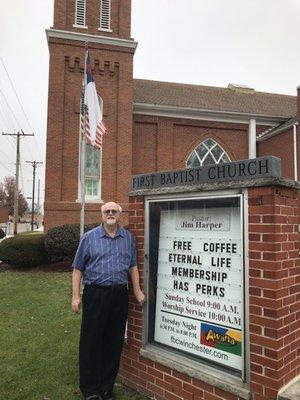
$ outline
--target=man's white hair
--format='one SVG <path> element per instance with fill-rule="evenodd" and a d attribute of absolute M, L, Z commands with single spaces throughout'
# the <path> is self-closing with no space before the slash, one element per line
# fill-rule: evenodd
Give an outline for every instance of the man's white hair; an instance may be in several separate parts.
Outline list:
<path fill-rule="evenodd" d="M 103 213 L 105 211 L 107 204 L 112 203 L 116 205 L 118 209 L 118 210 L 121 214 L 122 210 L 122 209 L 120 205 L 114 202 L 110 201 L 106 203 L 101 206 L 101 212 Z"/>

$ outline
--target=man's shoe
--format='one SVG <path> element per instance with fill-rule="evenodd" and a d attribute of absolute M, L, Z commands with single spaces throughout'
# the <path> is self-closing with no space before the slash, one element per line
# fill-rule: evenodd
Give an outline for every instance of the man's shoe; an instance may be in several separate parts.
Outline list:
<path fill-rule="evenodd" d="M 112 392 L 103 392 L 101 395 L 102 400 L 116 400 L 116 399 Z"/>
<path fill-rule="evenodd" d="M 85 396 L 85 400 L 99 400 L 99 396 L 97 395 L 90 395 L 86 397 Z"/>

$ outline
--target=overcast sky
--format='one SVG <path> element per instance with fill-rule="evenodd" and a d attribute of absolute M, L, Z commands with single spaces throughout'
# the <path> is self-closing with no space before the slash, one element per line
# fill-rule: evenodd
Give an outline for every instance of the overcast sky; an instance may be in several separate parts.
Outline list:
<path fill-rule="evenodd" d="M 296 95 L 296 88 L 300 83 L 300 31 L 299 27 L 300 15 L 300 0 L 132 0 L 132 36 L 138 43 L 134 65 L 134 77 L 139 78 L 226 87 L 231 82 L 250 86 L 259 91 Z M 53 0 L 0 0 L 0 132 L 15 132 L 21 129 L 26 133 L 35 132 L 35 138 L 22 138 L 21 143 L 21 186 L 26 196 L 31 196 L 32 186 L 32 167 L 24 161 L 45 161 L 45 148 L 47 109 L 48 65 L 49 58 L 45 30 L 53 25 Z M 15 139 L 0 135 L 0 183 L 5 175 L 15 175 Z M 42 191 L 44 187 L 44 167 L 38 167 L 37 178 L 41 180 Z"/>

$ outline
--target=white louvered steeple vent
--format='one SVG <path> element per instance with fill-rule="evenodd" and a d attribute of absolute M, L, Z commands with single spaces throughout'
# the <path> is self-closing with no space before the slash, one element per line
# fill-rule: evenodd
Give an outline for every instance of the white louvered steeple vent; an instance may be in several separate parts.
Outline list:
<path fill-rule="evenodd" d="M 75 21 L 74 26 L 76 27 L 87 28 L 86 25 L 86 0 L 76 0 L 75 7 Z"/>
<path fill-rule="evenodd" d="M 100 0 L 100 25 L 99 30 L 105 31 L 112 32 L 111 27 L 111 0 Z"/>

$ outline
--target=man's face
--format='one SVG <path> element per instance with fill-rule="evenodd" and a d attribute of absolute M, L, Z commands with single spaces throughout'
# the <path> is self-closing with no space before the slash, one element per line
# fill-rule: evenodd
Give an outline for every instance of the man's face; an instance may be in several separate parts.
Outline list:
<path fill-rule="evenodd" d="M 117 204 L 113 202 L 108 202 L 110 203 L 106 203 L 102 211 L 102 219 L 105 225 L 116 225 L 118 222 L 120 217 L 120 213 L 119 208 Z"/>

